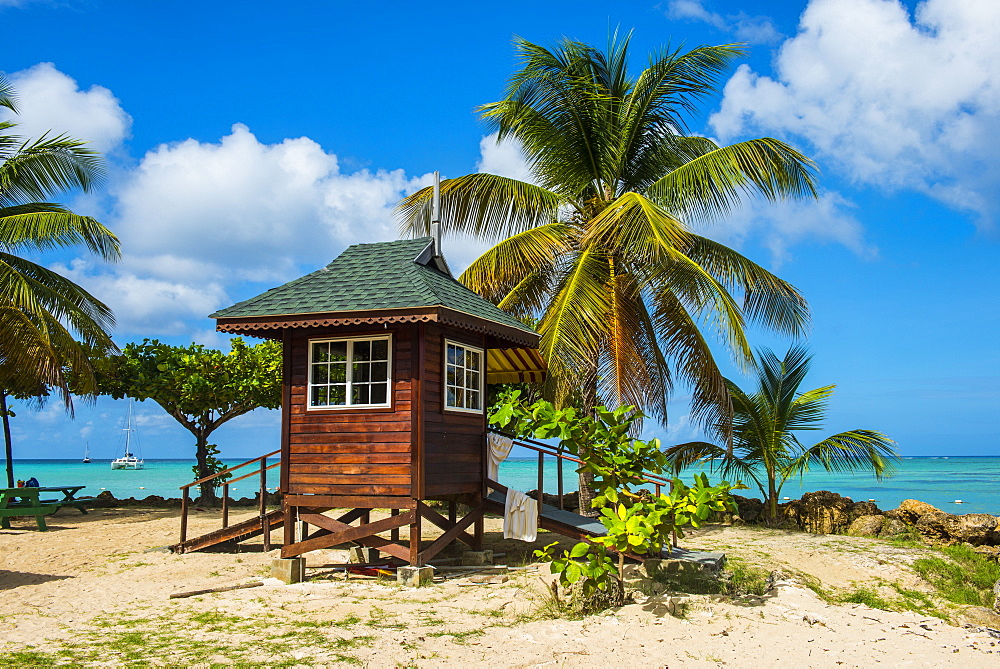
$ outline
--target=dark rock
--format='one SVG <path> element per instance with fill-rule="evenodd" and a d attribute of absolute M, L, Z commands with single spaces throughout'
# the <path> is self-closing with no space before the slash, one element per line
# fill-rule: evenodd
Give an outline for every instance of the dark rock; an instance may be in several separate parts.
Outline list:
<path fill-rule="evenodd" d="M 886 516 L 883 524 L 879 533 L 879 537 L 884 538 L 899 536 L 908 532 L 908 526 L 900 520 Z"/>
<path fill-rule="evenodd" d="M 851 523 L 847 530 L 847 534 L 851 536 L 864 536 L 873 537 L 879 535 L 887 519 L 883 516 L 879 515 L 864 515 L 854 519 Z"/>
<path fill-rule="evenodd" d="M 997 518 L 987 514 L 974 514 L 956 515 L 946 514 L 947 516 L 944 521 L 944 528 L 953 542 L 967 543 L 975 546 L 991 544 L 998 523 Z"/>
<path fill-rule="evenodd" d="M 875 503 L 868 501 L 861 501 L 853 504 L 849 514 L 852 521 L 864 516 L 883 516 L 882 512 Z"/>
<path fill-rule="evenodd" d="M 749 498 L 736 495 L 731 496 L 737 507 L 736 516 L 741 520 L 748 523 L 756 521 L 760 519 L 764 509 L 764 502 L 756 498 Z"/>
<path fill-rule="evenodd" d="M 786 508 L 786 517 L 794 521 L 802 529 L 810 533 L 823 534 L 842 533 L 846 531 L 851 521 L 850 512 L 854 505 L 853 499 L 828 491 L 819 491 L 804 494 L 801 500 L 789 502 Z"/>
<path fill-rule="evenodd" d="M 950 545 L 956 542 L 950 537 L 949 527 L 957 525 L 954 515 L 937 510 L 922 514 L 915 525 L 916 529 L 924 541 L 932 544 L 943 545 Z"/>

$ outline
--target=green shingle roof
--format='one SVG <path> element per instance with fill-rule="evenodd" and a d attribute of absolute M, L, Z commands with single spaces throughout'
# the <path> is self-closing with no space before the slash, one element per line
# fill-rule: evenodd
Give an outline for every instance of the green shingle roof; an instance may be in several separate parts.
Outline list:
<path fill-rule="evenodd" d="M 425 265 L 415 261 L 432 242 L 430 237 L 415 239 L 355 245 L 349 247 L 325 267 L 254 297 L 211 314 L 212 318 L 230 319 L 355 311 L 379 311 L 392 309 L 442 306 L 527 332 L 533 332 L 529 327 L 472 291 L 431 264 Z"/>

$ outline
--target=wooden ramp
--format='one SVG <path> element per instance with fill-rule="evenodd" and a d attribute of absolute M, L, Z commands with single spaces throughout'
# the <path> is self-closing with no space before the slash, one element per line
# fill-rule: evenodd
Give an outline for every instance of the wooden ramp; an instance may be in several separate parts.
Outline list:
<path fill-rule="evenodd" d="M 269 532 L 283 526 L 284 517 L 281 508 L 267 513 L 262 517 L 257 516 L 219 530 L 197 537 L 185 540 L 169 547 L 175 553 L 186 553 L 204 549 L 213 546 L 229 542 L 239 542 L 262 535 L 265 522 Z"/>
<path fill-rule="evenodd" d="M 606 535 L 606 530 L 599 520 L 557 508 L 546 504 L 541 504 L 539 518 L 539 527 L 576 540 L 585 540 L 591 537 Z M 695 562 L 711 570 L 720 570 L 725 562 L 725 554 L 716 552 L 692 551 L 677 547 L 663 549 L 662 557 Z M 503 515 L 505 507 L 505 493 L 493 492 L 485 499 L 490 511 Z M 632 559 L 642 559 L 642 556 L 627 554 Z"/>

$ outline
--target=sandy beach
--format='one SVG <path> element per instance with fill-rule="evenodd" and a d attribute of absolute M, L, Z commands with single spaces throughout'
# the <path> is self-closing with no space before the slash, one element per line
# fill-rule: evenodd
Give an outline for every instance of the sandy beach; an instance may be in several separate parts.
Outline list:
<path fill-rule="evenodd" d="M 813 590 L 830 595 L 858 588 L 933 592 L 908 566 L 928 550 L 869 539 L 762 529 L 713 526 L 688 536 L 684 547 L 726 551 L 732 562 L 772 571 L 772 586 L 763 597 L 665 594 L 645 597 L 612 612 L 580 618 L 554 617 L 546 602 L 547 567 L 531 566 L 530 550 L 557 538 L 542 531 L 535 546 L 501 539 L 499 518 L 487 520 L 488 547 L 507 556 L 496 562 L 521 567 L 489 583 L 473 583 L 469 576 L 450 578 L 420 589 L 355 577 L 350 580 L 320 566 L 346 561 L 346 549 L 308 553 L 309 582 L 287 586 L 266 575 L 277 550 L 265 553 L 260 539 L 241 544 L 238 551 L 173 555 L 160 548 L 176 540 L 179 519 L 175 510 L 101 509 L 83 517 L 70 508 L 49 519 L 50 532 L 38 533 L 31 522 L 16 519 L 11 530 L 0 531 L 0 661 L 5 666 L 66 663 L 89 665 L 157 664 L 350 665 L 378 667 L 575 667 L 604 666 L 695 667 L 725 665 L 737 667 L 1000 666 L 1000 639 L 990 631 L 991 621 L 971 616 L 963 628 L 961 611 L 952 611 L 952 623 L 920 613 L 879 610 L 860 604 L 833 604 Z M 264 586 L 171 600 L 170 593 L 239 584 L 262 579 Z M 191 533 L 218 528 L 218 514 L 206 511 L 192 516 Z"/>

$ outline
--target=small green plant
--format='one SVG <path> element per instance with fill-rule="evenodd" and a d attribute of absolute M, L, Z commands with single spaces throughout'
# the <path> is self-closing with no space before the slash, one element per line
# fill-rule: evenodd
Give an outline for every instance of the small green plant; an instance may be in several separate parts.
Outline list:
<path fill-rule="evenodd" d="M 729 575 L 728 591 L 730 595 L 740 596 L 749 594 L 759 596 L 766 594 L 768 586 L 769 571 L 760 568 L 751 566 L 739 560 L 731 559 L 727 562 L 726 569 Z"/>
<path fill-rule="evenodd" d="M 1000 564 L 992 562 L 966 546 L 959 545 L 942 548 L 945 557 L 918 558 L 913 564 L 914 570 L 938 590 L 941 596 L 951 602 L 964 605 L 991 606 L 993 601 L 993 586 L 1000 578 Z"/>
<path fill-rule="evenodd" d="M 874 589 L 865 587 L 858 587 L 854 591 L 843 594 L 836 599 L 843 603 L 850 603 L 861 604 L 874 609 L 891 610 L 895 609 L 894 605 L 877 593 Z"/>

